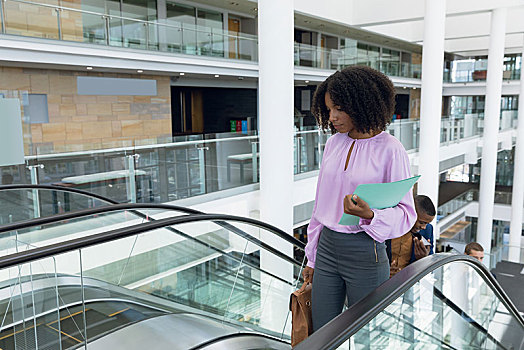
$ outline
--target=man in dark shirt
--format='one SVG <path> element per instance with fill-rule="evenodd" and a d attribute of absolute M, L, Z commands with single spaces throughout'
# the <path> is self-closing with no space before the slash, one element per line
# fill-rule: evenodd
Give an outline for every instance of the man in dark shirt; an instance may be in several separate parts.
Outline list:
<path fill-rule="evenodd" d="M 411 263 L 424 257 L 433 254 L 433 228 L 430 223 L 435 218 L 436 212 L 435 207 L 430 198 L 424 195 L 417 195 L 415 198 L 415 207 L 417 214 L 417 220 L 410 231 L 402 236 L 395 239 L 386 241 L 386 248 L 390 263 L 390 278 L 403 268 L 407 266 Z"/>

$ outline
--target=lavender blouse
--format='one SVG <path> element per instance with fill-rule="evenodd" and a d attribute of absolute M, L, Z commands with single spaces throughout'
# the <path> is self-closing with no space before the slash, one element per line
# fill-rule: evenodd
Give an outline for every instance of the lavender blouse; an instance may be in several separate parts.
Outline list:
<path fill-rule="evenodd" d="M 380 210 L 372 209 L 374 216 L 372 220 L 360 219 L 359 225 L 351 226 L 344 226 L 338 224 L 343 212 L 343 200 L 346 195 L 352 194 L 359 184 L 370 183 L 381 183 L 397 181 L 411 177 L 410 164 L 407 154 L 403 146 L 396 138 L 385 132 L 381 133 L 371 138 L 363 139 L 352 139 L 346 133 L 342 134 L 338 133 L 330 137 L 326 143 L 318 179 L 315 204 L 308 228 L 308 242 L 305 251 L 308 261 L 307 265 L 314 268 L 319 237 L 324 226 L 332 230 L 343 233 L 354 233 L 363 231 L 378 242 L 398 237 L 409 231 L 415 222 L 417 217 L 411 190 L 406 194 L 397 206 Z M 353 142 L 355 143 L 349 160 L 347 170 L 344 169 L 349 150 Z"/>

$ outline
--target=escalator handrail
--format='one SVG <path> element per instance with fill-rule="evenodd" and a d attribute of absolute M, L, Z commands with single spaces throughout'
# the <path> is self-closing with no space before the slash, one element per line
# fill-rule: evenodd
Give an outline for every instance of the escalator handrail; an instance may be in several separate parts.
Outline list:
<path fill-rule="evenodd" d="M 254 219 L 236 216 L 219 214 L 197 214 L 193 215 L 186 215 L 156 220 L 135 225 L 116 229 L 54 244 L 0 257 L 0 269 L 7 268 L 23 264 L 88 247 L 97 245 L 132 236 L 142 233 L 171 226 L 202 221 L 223 221 L 244 223 L 270 231 L 279 229 L 267 223 Z M 302 263 L 272 247 L 262 242 L 260 246 L 277 256 L 300 267 Z"/>
<path fill-rule="evenodd" d="M 364 326 L 426 275 L 447 264 L 455 262 L 463 262 L 471 266 L 475 269 L 524 330 L 524 319 L 515 306 L 487 268 L 476 259 L 466 255 L 460 254 L 438 253 L 419 260 L 409 265 L 394 276 L 385 282 L 364 298 L 350 307 L 312 335 L 293 348 L 297 350 L 308 349 L 332 349 L 340 345 Z"/>
<path fill-rule="evenodd" d="M 74 219 L 87 216 L 122 210 L 129 210 L 143 218 L 154 220 L 138 210 L 143 209 L 151 209 L 176 211 L 188 214 L 206 214 L 195 209 L 168 204 L 144 203 L 119 203 L 99 195 L 93 195 L 88 192 L 75 189 L 63 188 L 59 186 L 45 185 L 5 185 L 0 187 L 0 191 L 7 189 L 22 189 L 26 188 L 33 189 L 38 189 L 42 188 L 52 190 L 78 193 L 98 199 L 107 201 L 113 205 L 105 206 L 91 208 L 44 217 L 36 218 L 29 220 L 21 221 L 0 226 L 0 233 L 23 229 L 34 226 L 49 224 L 61 221 Z M 303 242 L 288 234 L 276 227 L 268 224 L 272 228 L 268 229 L 271 233 L 292 244 L 300 250 L 304 251 L 305 245 Z M 246 236 L 246 233 L 225 222 L 221 223 L 215 222 L 223 227 L 236 233 L 242 232 L 241 236 Z"/>
<path fill-rule="evenodd" d="M 104 196 L 79 189 L 55 185 L 35 184 L 13 184 L 9 185 L 0 185 L 0 191 L 9 190 L 35 189 L 53 190 L 72 193 L 79 194 L 112 204 L 118 204 L 119 202 Z"/>
<path fill-rule="evenodd" d="M 139 210 L 148 209 L 158 209 L 178 211 L 178 207 L 164 204 L 116 204 L 114 205 L 91 208 L 80 211 L 61 214 L 48 217 L 38 218 L 0 226 L 0 237 L 2 233 L 33 227 L 41 225 L 54 223 L 86 216 L 113 212 L 117 211 L 130 210 L 139 214 L 143 218 L 148 217 L 144 213 L 140 213 Z M 302 265 L 300 262 L 284 254 L 249 234 L 226 222 L 213 219 L 218 216 L 227 218 L 232 217 L 236 218 L 238 222 L 246 223 L 254 225 L 264 229 L 292 244 L 295 243 L 287 238 L 297 239 L 292 237 L 276 227 L 264 222 L 254 219 L 242 217 L 214 214 L 208 214 L 198 213 L 200 214 L 186 215 L 182 217 L 201 216 L 206 216 L 209 220 L 224 228 L 249 241 L 294 264 Z M 303 251 L 305 244 L 297 240 L 303 246 L 293 245 Z M 160 221 L 165 219 L 156 220 L 149 217 L 148 220 L 152 222 Z M 165 228 L 173 231 L 169 226 Z"/>

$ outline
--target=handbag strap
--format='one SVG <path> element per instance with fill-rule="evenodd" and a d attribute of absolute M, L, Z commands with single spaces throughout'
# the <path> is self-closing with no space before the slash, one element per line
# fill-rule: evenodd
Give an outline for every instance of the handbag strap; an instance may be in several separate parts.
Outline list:
<path fill-rule="evenodd" d="M 301 287 L 297 292 L 301 292 L 300 293 L 304 292 L 306 288 L 309 283 L 303 283 Z"/>

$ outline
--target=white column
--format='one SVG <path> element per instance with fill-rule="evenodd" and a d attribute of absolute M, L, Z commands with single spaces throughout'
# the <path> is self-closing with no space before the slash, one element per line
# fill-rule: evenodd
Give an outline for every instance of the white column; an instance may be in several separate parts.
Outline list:
<path fill-rule="evenodd" d="M 291 234 L 293 225 L 293 209 L 292 190 L 294 178 L 293 169 L 294 162 L 293 143 L 294 130 L 293 121 L 294 92 L 293 26 L 294 22 L 293 0 L 262 0 L 258 2 L 259 8 L 259 124 L 260 150 L 260 203 L 261 219 Z"/>
<path fill-rule="evenodd" d="M 420 121 L 420 141 L 418 173 L 422 175 L 418 184 L 418 194 L 424 194 L 431 198 L 436 207 L 438 203 L 439 175 L 439 159 L 441 116 L 443 73 L 444 50 L 445 20 L 445 1 L 425 0 L 424 34 L 422 64 L 421 116 Z M 436 239 L 440 236 L 435 232 Z"/>
<path fill-rule="evenodd" d="M 496 174 L 498 139 L 501 95 L 503 72 L 503 63 L 505 40 L 505 32 L 507 8 L 500 8 L 492 11 L 491 18 L 490 43 L 489 42 L 487 77 L 486 84 L 486 97 L 485 110 L 483 143 L 480 182 L 478 227 L 477 234 L 477 241 L 483 246 L 485 254 L 485 264 L 489 269 L 490 263 L 489 254 L 491 250 L 494 197 Z"/>
<path fill-rule="evenodd" d="M 293 183 L 294 179 L 293 168 L 294 162 L 293 141 L 294 133 L 293 118 L 294 96 L 294 64 L 293 49 L 294 15 L 293 0 L 258 0 L 259 54 L 259 122 L 260 154 L 260 218 L 290 234 L 293 228 Z M 260 326 L 281 332 L 286 319 L 290 293 L 292 288 L 275 279 L 261 276 L 261 307 Z M 291 282 L 293 275 L 292 265 L 261 250 L 261 268 Z M 261 233 L 261 240 L 291 257 L 293 253 L 292 246 L 273 236 Z"/>
<path fill-rule="evenodd" d="M 508 260 L 519 264 L 520 260 L 521 242 L 524 200 L 524 73 L 521 68 L 520 86 L 517 136 L 515 153 L 514 172 L 512 195 L 512 211 L 510 227 L 509 250 L 509 256 Z M 524 57 L 524 35 L 523 38 L 523 44 L 522 57 Z"/>

